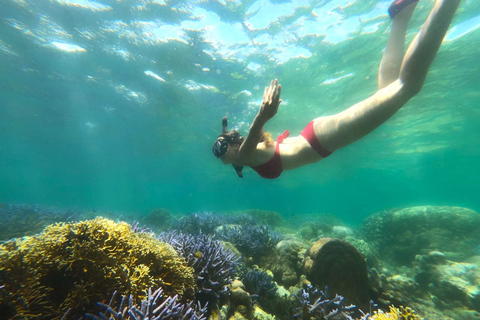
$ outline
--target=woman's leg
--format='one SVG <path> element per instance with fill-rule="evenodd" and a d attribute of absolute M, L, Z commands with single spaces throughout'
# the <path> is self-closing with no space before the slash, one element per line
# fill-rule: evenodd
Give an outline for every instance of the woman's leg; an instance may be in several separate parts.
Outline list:
<path fill-rule="evenodd" d="M 396 13 L 392 20 L 392 24 L 391 29 L 387 43 L 379 68 L 378 77 L 378 87 L 380 90 L 399 78 L 400 69 L 404 55 L 405 40 L 408 24 L 419 0 L 413 2 L 410 0 L 403 0 L 405 3 L 410 2 L 406 7 L 402 8 L 400 12 Z M 395 0 L 391 7 L 395 5 L 395 3 L 399 1 Z"/>
<path fill-rule="evenodd" d="M 429 67 L 433 61 L 461 0 L 437 0 L 434 7 L 422 28 L 410 45 L 401 65 L 399 78 L 367 99 L 338 114 L 315 119 L 314 126 L 315 132 L 320 144 L 328 151 L 335 151 L 365 136 L 387 120 L 401 108 L 406 102 L 420 91 L 425 80 Z"/>

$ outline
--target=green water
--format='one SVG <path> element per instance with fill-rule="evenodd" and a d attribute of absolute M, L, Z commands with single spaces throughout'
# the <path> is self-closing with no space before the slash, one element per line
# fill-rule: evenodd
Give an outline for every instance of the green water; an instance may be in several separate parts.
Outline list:
<path fill-rule="evenodd" d="M 59 207 L 145 213 L 156 208 L 164 208 L 176 213 L 203 211 L 219 212 L 252 208 L 277 211 L 285 216 L 330 213 L 354 224 L 374 212 L 391 208 L 424 205 L 464 206 L 480 212 L 480 157 L 480 85 L 478 56 L 480 39 L 480 0 L 463 0 L 451 29 L 432 67 L 423 90 L 389 121 L 364 139 L 335 153 L 322 162 L 284 173 L 276 180 L 263 179 L 250 169 L 244 169 L 244 179 L 238 178 L 231 166 L 224 166 L 212 156 L 211 147 L 221 128 L 221 117 L 228 115 L 230 125 L 245 134 L 256 112 L 265 84 L 277 77 L 282 85 L 283 102 L 277 115 L 265 127 L 275 136 L 287 129 L 296 136 L 312 118 L 339 112 L 374 93 L 378 66 L 387 39 L 390 23 L 386 10 L 390 1 L 188 1 L 1 0 L 0 8 L 0 202 L 41 204 Z M 434 3 L 424 0 L 418 6 L 409 27 L 408 40 L 412 40 Z"/>

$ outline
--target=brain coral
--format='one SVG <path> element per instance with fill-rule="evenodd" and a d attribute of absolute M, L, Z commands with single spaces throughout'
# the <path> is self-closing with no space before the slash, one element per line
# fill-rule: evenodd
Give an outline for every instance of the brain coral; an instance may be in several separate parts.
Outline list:
<path fill-rule="evenodd" d="M 0 245 L 0 284 L 4 284 L 4 288 L 0 290 L 0 313 L 8 318 L 57 319 L 70 307 L 69 315 L 73 318 L 83 315 L 86 309 L 91 309 L 97 301 L 105 300 L 115 290 L 125 294 L 130 294 L 139 299 L 144 299 L 149 287 L 162 287 L 165 296 L 178 295 L 180 300 L 187 300 L 193 298 L 195 290 L 195 280 L 192 268 L 188 267 L 184 259 L 179 257 L 172 247 L 145 233 L 134 233 L 128 224 L 116 222 L 102 218 L 74 223 L 60 223 L 48 226 L 38 235 L 11 240 Z"/>

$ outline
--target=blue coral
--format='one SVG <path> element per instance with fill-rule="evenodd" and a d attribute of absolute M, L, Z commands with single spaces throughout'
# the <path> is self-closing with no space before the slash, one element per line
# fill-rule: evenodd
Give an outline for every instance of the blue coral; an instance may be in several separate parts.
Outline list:
<path fill-rule="evenodd" d="M 351 316 L 356 308 L 354 305 L 345 306 L 343 297 L 337 294 L 333 299 L 328 299 L 328 289 L 326 286 L 325 290 L 321 291 L 319 289 L 309 285 L 306 289 L 302 289 L 296 296 L 299 306 L 295 315 L 295 318 L 299 318 L 304 320 L 317 319 L 323 319 L 327 320 L 334 319 L 354 320 Z M 369 315 L 364 315 L 363 320 L 368 319 Z"/>
<path fill-rule="evenodd" d="M 109 304 L 97 303 L 98 306 L 105 310 L 97 315 L 87 313 L 86 316 L 88 319 L 101 320 L 158 320 L 162 319 L 179 320 L 202 320 L 206 319 L 206 306 L 194 305 L 193 301 L 187 304 L 182 303 L 177 301 L 178 296 L 164 298 L 162 289 L 160 288 L 153 292 L 149 289 L 147 299 L 142 301 L 140 306 L 135 306 L 133 296 L 123 296 L 118 307 L 114 307 L 117 291 L 113 294 Z"/>
<path fill-rule="evenodd" d="M 271 276 L 267 272 L 259 270 L 254 269 L 249 271 L 241 277 L 242 283 L 244 284 L 246 291 L 250 293 L 254 299 L 262 298 L 263 299 L 269 299 L 275 297 L 277 289 L 277 287 Z"/>
<path fill-rule="evenodd" d="M 0 241 L 7 240 L 13 238 L 36 234 L 49 224 L 60 222 L 64 222 L 78 220 L 81 214 L 79 211 L 58 209 L 58 208 L 26 204 L 0 204 L 0 224 L 2 227 L 0 230 Z"/>
<path fill-rule="evenodd" d="M 213 235 L 218 227 L 222 225 L 234 224 L 237 225 L 250 225 L 255 224 L 254 218 L 249 215 L 245 214 L 224 215 L 214 214 L 210 212 L 197 212 L 199 213 L 194 213 L 182 218 L 173 224 L 173 229 L 189 234 L 204 234 Z"/>
<path fill-rule="evenodd" d="M 178 230 L 184 233 L 191 234 L 207 234 L 212 235 L 217 227 L 224 223 L 224 220 L 222 216 L 215 215 L 209 212 L 204 212 L 200 213 L 193 213 L 179 220 L 173 225 L 173 229 Z"/>
<path fill-rule="evenodd" d="M 226 286 L 232 282 L 240 265 L 238 257 L 230 250 L 225 248 L 222 243 L 207 235 L 202 234 L 194 235 L 190 235 L 178 232 L 161 233 L 158 238 L 162 241 L 170 244 L 178 252 L 180 256 L 186 259 L 188 265 L 194 268 L 194 272 L 197 278 L 197 300 L 214 304 L 223 292 L 225 292 Z"/>
<path fill-rule="evenodd" d="M 268 226 L 254 225 L 235 225 L 233 226 L 225 226 L 218 234 L 220 239 L 233 243 L 235 246 L 243 255 L 257 259 L 272 252 L 275 246 L 282 238 L 279 234 L 271 230 Z"/>

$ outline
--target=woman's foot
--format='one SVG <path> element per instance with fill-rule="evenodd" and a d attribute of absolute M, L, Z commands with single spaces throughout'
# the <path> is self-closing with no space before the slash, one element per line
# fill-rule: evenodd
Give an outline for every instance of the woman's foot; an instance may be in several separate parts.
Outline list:
<path fill-rule="evenodd" d="M 392 20 L 395 16 L 406 7 L 411 4 L 420 1 L 418 0 L 394 0 L 390 6 L 389 5 L 388 11 L 389 14 Z"/>

